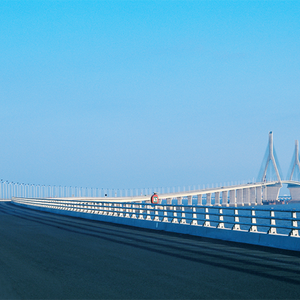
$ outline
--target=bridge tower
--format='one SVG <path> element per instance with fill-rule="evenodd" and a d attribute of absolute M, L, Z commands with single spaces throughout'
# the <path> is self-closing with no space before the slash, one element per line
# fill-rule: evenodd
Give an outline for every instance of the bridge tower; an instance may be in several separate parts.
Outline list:
<path fill-rule="evenodd" d="M 273 166 L 274 169 L 276 174 L 277 180 L 277 182 L 272 185 L 268 185 L 264 188 L 263 197 L 264 201 L 271 201 L 278 200 L 279 191 L 282 186 L 281 179 L 278 169 L 275 157 L 274 156 L 273 134 L 271 130 L 269 133 L 269 141 L 267 151 L 267 157 L 262 175 L 261 179 L 260 177 L 261 182 L 266 182 L 267 180 L 267 174 L 268 168 Z"/>
<path fill-rule="evenodd" d="M 288 180 L 291 181 L 293 180 L 294 174 L 298 182 L 300 179 L 300 170 L 299 151 L 299 143 L 297 139 L 295 142 L 295 149 L 294 154 L 292 160 L 290 171 L 290 175 L 288 176 Z M 300 201 L 300 186 L 292 183 L 288 183 L 288 189 L 289 189 L 292 200 L 293 201 Z"/>
<path fill-rule="evenodd" d="M 276 162 L 274 155 L 273 137 L 273 135 L 272 130 L 270 133 L 269 131 L 269 136 L 268 151 L 268 155 L 266 163 L 263 174 L 261 180 L 262 182 L 267 180 L 266 179 L 267 171 L 270 164 L 271 163 L 272 163 L 275 170 L 278 181 L 279 182 L 281 182 L 281 180 L 280 176 Z"/>
<path fill-rule="evenodd" d="M 295 172 L 297 169 L 298 167 L 298 174 L 300 173 L 300 169 L 299 154 L 299 144 L 297 139 L 295 142 L 295 150 L 294 155 L 292 161 L 292 166 L 290 175 L 288 179 L 291 181 L 292 179 L 293 181 L 293 176 Z M 300 179 L 298 178 L 297 178 L 298 180 Z"/>

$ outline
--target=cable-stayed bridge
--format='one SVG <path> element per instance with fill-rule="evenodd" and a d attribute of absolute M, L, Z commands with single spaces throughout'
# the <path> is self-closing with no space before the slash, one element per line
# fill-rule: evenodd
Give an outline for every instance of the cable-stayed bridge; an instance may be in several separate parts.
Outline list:
<path fill-rule="evenodd" d="M 283 180 L 273 146 L 273 136 L 270 132 L 268 147 L 258 182 L 184 191 L 144 190 L 132 195 L 132 190 L 122 195 L 109 191 L 90 189 L 27 185 L 15 183 L 1 182 L 1 196 L 11 196 L 11 201 L 0 202 L 0 236 L 1 244 L 0 299 L 7 299 L 158 299 L 238 299 L 299 299 L 300 267 L 300 211 L 295 205 L 260 206 L 265 201 L 275 201 L 283 184 L 287 184 L 293 201 L 299 200 L 299 160 L 298 141 L 296 143 L 294 156 L 287 179 Z M 150 203 L 151 192 L 157 192 L 160 199 L 158 204 Z"/>
<path fill-rule="evenodd" d="M 182 233 L 193 235 L 267 246 L 292 250 L 300 250 L 299 230 L 300 212 L 288 206 L 266 207 L 261 206 L 264 202 L 271 203 L 277 200 L 281 187 L 286 183 L 291 195 L 291 202 L 300 202 L 300 181 L 294 179 L 300 172 L 298 141 L 295 145 L 295 151 L 288 180 L 283 180 L 277 158 L 274 149 L 272 132 L 270 132 L 268 146 L 258 182 L 254 182 L 240 185 L 225 186 L 187 191 L 176 191 L 151 195 L 146 193 L 141 195 L 112 197 L 108 195 L 101 197 L 93 195 L 83 196 L 79 194 L 75 197 L 25 197 L 12 197 L 11 202 L 17 205 L 54 213 L 145 228 Z M 159 196 L 160 201 L 156 201 Z"/>
<path fill-rule="evenodd" d="M 92 198 L 100 201 L 125 202 L 133 202 L 148 201 L 153 193 L 157 193 L 161 201 L 165 200 L 168 205 L 175 201 L 181 205 L 183 199 L 190 205 L 194 204 L 203 205 L 203 204 L 210 205 L 238 206 L 243 205 L 259 205 L 265 202 L 277 201 L 279 196 L 279 192 L 283 184 L 287 184 L 290 194 L 291 201 L 300 201 L 300 176 L 299 145 L 297 140 L 295 144 L 295 149 L 287 180 L 283 180 L 273 142 L 273 133 L 270 131 L 268 144 L 265 156 L 262 163 L 257 182 L 227 186 L 224 186 L 200 189 L 200 187 L 185 191 L 181 191 L 178 189 L 153 189 L 130 189 L 126 190 L 116 189 L 106 189 L 41 185 L 27 184 L 10 182 L 1 180 L 0 185 L 0 199 L 9 199 L 13 197 L 38 198 L 56 198 L 81 199 Z"/>

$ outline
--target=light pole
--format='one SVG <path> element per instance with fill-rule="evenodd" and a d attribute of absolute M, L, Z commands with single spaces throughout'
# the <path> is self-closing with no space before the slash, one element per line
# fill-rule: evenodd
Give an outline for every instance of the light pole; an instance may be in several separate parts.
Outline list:
<path fill-rule="evenodd" d="M 9 198 L 8 197 L 8 181 L 3 182 L 5 183 L 5 199 Z"/>
<path fill-rule="evenodd" d="M 19 184 L 17 181 L 16 186 L 16 197 L 19 197 Z"/>
<path fill-rule="evenodd" d="M 20 197 L 23 197 L 23 193 L 22 192 L 23 190 L 22 185 L 23 187 L 23 183 L 20 183 Z"/>
<path fill-rule="evenodd" d="M 13 182 L 9 182 L 9 199 L 11 199 L 12 195 L 13 185 L 14 183 Z"/>
<path fill-rule="evenodd" d="M 3 179 L 1 179 L 0 184 L 0 199 L 3 199 Z"/>

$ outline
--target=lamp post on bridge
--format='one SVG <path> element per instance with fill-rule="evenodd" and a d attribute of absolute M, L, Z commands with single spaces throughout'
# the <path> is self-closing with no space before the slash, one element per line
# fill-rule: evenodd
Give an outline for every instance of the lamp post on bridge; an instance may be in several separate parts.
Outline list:
<path fill-rule="evenodd" d="M 20 196 L 19 195 L 19 184 L 17 181 L 16 186 L 16 197 Z"/>
<path fill-rule="evenodd" d="M 3 179 L 1 179 L 0 184 L 0 199 L 3 199 Z"/>
<path fill-rule="evenodd" d="M 7 188 L 8 182 L 9 181 L 5 181 L 3 184 L 4 188 L 4 198 L 7 199 L 8 195 L 7 190 L 8 186 Z"/>
<path fill-rule="evenodd" d="M 10 200 L 12 196 L 12 186 L 13 182 L 9 182 L 9 196 Z"/>

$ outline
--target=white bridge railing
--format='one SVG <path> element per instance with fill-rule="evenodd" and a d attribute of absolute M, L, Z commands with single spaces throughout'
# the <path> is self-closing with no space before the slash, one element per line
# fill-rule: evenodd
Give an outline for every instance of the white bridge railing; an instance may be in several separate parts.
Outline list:
<path fill-rule="evenodd" d="M 299 231 L 300 211 L 275 209 L 269 206 L 264 208 L 252 207 L 225 207 L 189 205 L 169 205 L 142 203 L 99 202 L 92 199 L 85 200 L 49 199 L 17 198 L 12 198 L 13 203 L 39 209 L 43 208 L 67 213 L 68 212 L 80 213 L 111 217 L 145 221 L 149 222 L 181 224 L 184 226 L 195 226 L 245 232 L 262 233 L 266 234 L 299 237 Z"/>

